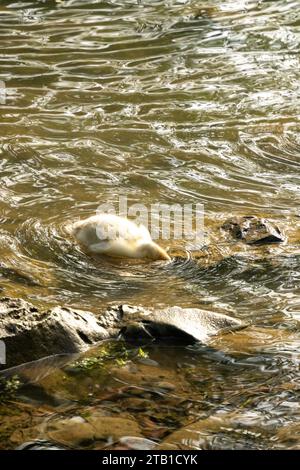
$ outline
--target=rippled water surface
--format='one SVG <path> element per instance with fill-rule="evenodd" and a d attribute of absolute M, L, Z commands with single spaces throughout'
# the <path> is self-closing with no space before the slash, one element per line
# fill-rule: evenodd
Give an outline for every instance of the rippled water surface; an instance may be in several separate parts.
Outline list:
<path fill-rule="evenodd" d="M 249 0 L 214 0 L 203 2 L 188 0 L 94 1 L 72 0 L 16 1 L 0 1 L 0 78 L 7 88 L 0 95 L 0 284 L 3 295 L 22 297 L 40 305 L 67 304 L 100 313 L 109 303 L 122 302 L 154 306 L 199 306 L 246 320 L 253 325 L 242 334 L 217 340 L 215 346 L 228 356 L 225 362 L 208 352 L 177 347 L 173 362 L 167 359 L 170 351 L 165 348 L 149 348 L 148 355 L 167 373 L 169 382 L 183 384 L 174 394 L 182 399 L 190 394 L 194 404 L 182 407 L 182 418 L 164 417 L 160 403 L 154 412 L 170 432 L 189 422 L 189 412 L 194 419 L 222 411 L 228 414 L 227 430 L 232 428 L 232 414 L 242 407 L 241 417 L 256 428 L 241 436 L 240 447 L 288 447 L 299 444 L 286 436 L 299 417 L 299 404 L 295 395 L 299 378 L 300 248 L 299 210 L 300 194 L 299 152 L 300 64 L 300 4 L 298 0 L 259 1 Z M 205 203 L 206 249 L 188 252 L 186 240 L 162 242 L 175 257 L 169 264 L 102 260 L 88 257 L 64 231 L 65 223 L 94 214 L 99 204 L 106 202 L 117 204 L 120 195 L 127 195 L 129 203 Z M 267 217 L 277 223 L 287 236 L 285 245 L 255 248 L 231 243 L 219 227 L 228 216 L 250 214 Z M 153 374 L 146 364 L 136 377 L 128 372 L 127 382 L 140 387 L 139 374 Z M 225 449 L 235 441 L 222 436 L 208 446 Z M 158 442 L 165 434 L 147 433 Z M 143 400 L 156 401 L 148 390 Z M 175 411 L 179 403 L 167 394 Z"/>

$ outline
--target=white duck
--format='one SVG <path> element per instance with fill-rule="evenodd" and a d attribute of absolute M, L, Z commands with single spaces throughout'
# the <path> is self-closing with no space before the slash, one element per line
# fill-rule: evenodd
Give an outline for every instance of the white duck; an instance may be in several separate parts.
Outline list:
<path fill-rule="evenodd" d="M 77 240 L 80 243 L 92 253 L 103 254 L 115 257 L 144 258 L 154 260 L 169 260 L 171 259 L 167 252 L 152 240 L 148 229 L 142 225 L 137 225 L 133 222 L 125 218 L 116 215 L 103 213 L 98 215 L 92 216 L 84 220 L 73 223 L 71 227 L 71 232 Z"/>

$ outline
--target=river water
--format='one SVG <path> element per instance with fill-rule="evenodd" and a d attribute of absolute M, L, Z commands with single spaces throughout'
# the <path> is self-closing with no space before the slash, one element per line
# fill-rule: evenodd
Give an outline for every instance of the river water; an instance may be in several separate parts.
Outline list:
<path fill-rule="evenodd" d="M 71 396 L 55 372 L 53 379 L 39 379 L 40 387 L 69 401 L 83 400 L 82 408 L 95 406 L 92 385 L 98 385 L 97 400 L 122 381 L 141 390 L 140 404 L 130 412 L 138 422 L 149 412 L 162 431 L 149 431 L 145 436 L 159 443 L 172 432 L 197 420 L 221 415 L 222 431 L 208 423 L 203 442 L 189 445 L 212 448 L 299 448 L 299 343 L 300 293 L 299 289 L 300 245 L 299 211 L 300 191 L 299 152 L 300 66 L 299 61 L 300 25 L 300 1 L 213 0 L 205 2 L 189 0 L 121 0 L 99 1 L 68 0 L 20 1 L 3 0 L 0 4 L 0 101 L 0 285 L 3 295 L 23 298 L 41 306 L 64 304 L 100 313 L 110 304 L 122 302 L 157 307 L 173 305 L 206 308 L 250 322 L 248 331 L 214 340 L 213 346 L 225 355 L 224 360 L 202 347 L 145 346 L 146 364 L 139 351 L 129 348 L 130 363 L 137 367 L 131 372 L 122 352 L 113 343 L 103 355 L 113 362 L 110 373 L 100 360 L 95 376 L 88 367 L 83 373 L 88 385 Z M 117 204 L 120 196 L 127 196 L 128 203 L 205 204 L 205 249 L 192 251 L 185 240 L 162 240 L 174 257 L 171 263 L 116 262 L 88 257 L 63 230 L 68 222 L 94 214 L 100 203 Z M 265 216 L 279 225 L 288 238 L 284 245 L 257 248 L 230 242 L 219 226 L 231 215 Z M 149 392 L 150 383 L 159 370 L 174 387 Z M 127 395 L 105 405 L 113 414 L 129 408 Z M 47 413 L 56 415 L 55 405 L 35 396 L 41 407 L 48 405 Z M 6 433 L 4 446 L 12 447 L 26 438 L 12 439 Z M 16 433 L 28 426 L 22 420 L 11 429 Z M 20 400 L 20 408 L 29 400 L 30 392 Z"/>

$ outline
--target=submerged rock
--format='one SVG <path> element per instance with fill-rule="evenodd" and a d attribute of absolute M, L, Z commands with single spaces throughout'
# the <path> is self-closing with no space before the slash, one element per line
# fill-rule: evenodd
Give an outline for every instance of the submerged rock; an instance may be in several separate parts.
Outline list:
<path fill-rule="evenodd" d="M 142 433 L 137 423 L 134 419 L 121 416 L 105 416 L 102 411 L 99 412 L 95 409 L 91 411 L 91 416 L 84 418 L 80 416 L 74 416 L 70 418 L 66 418 L 50 421 L 47 427 L 46 433 L 50 440 L 62 445 L 74 447 L 86 447 L 96 441 L 102 441 L 103 444 L 121 439 L 122 437 L 143 438 Z"/>
<path fill-rule="evenodd" d="M 109 336 L 108 332 L 100 326 L 97 320 L 91 313 L 74 309 L 58 307 L 52 309 L 45 312 L 39 310 L 31 304 L 23 300 L 19 299 L 2 298 L 0 301 L 0 339 L 4 342 L 6 349 L 6 367 L 12 367 L 18 364 L 31 361 L 55 354 L 79 352 L 85 350 L 92 344 Z"/>
<path fill-rule="evenodd" d="M 47 434 L 49 438 L 53 441 L 63 445 L 68 445 L 77 447 L 80 446 L 86 446 L 92 443 L 94 439 L 94 431 L 91 425 L 85 421 L 85 419 L 80 416 L 76 416 L 72 417 L 55 421 L 51 421 L 48 425 Z"/>
<path fill-rule="evenodd" d="M 234 217 L 225 221 L 221 228 L 231 234 L 231 236 L 239 240 L 243 240 L 248 244 L 256 244 L 279 243 L 285 241 L 285 237 L 278 227 L 266 219 L 253 216 L 246 216 L 242 217 Z"/>
<path fill-rule="evenodd" d="M 124 338 L 129 340 L 144 339 L 148 338 L 151 339 L 176 338 L 188 341 L 199 341 L 204 342 L 208 340 L 210 336 L 242 328 L 245 326 L 241 321 L 225 315 L 195 308 L 183 308 L 175 306 L 163 309 L 145 309 L 141 307 L 133 307 L 126 305 L 116 307 L 111 307 L 109 311 L 110 318 L 118 318 L 119 323 L 122 327 L 120 333 Z"/>

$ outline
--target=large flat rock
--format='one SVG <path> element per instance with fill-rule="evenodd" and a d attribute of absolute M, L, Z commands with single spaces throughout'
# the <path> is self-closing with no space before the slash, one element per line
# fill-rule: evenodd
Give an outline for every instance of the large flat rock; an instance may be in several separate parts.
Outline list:
<path fill-rule="evenodd" d="M 196 341 L 207 342 L 211 336 L 242 328 L 245 326 L 240 320 L 221 314 L 196 308 L 183 308 L 176 306 L 160 309 L 145 309 L 142 307 L 133 307 L 126 305 L 115 307 L 111 307 L 104 316 L 105 325 L 110 328 L 116 323 L 121 330 L 120 333 L 126 339 L 132 340 L 149 338 L 156 339 L 173 338 L 182 339 L 191 342 Z"/>

